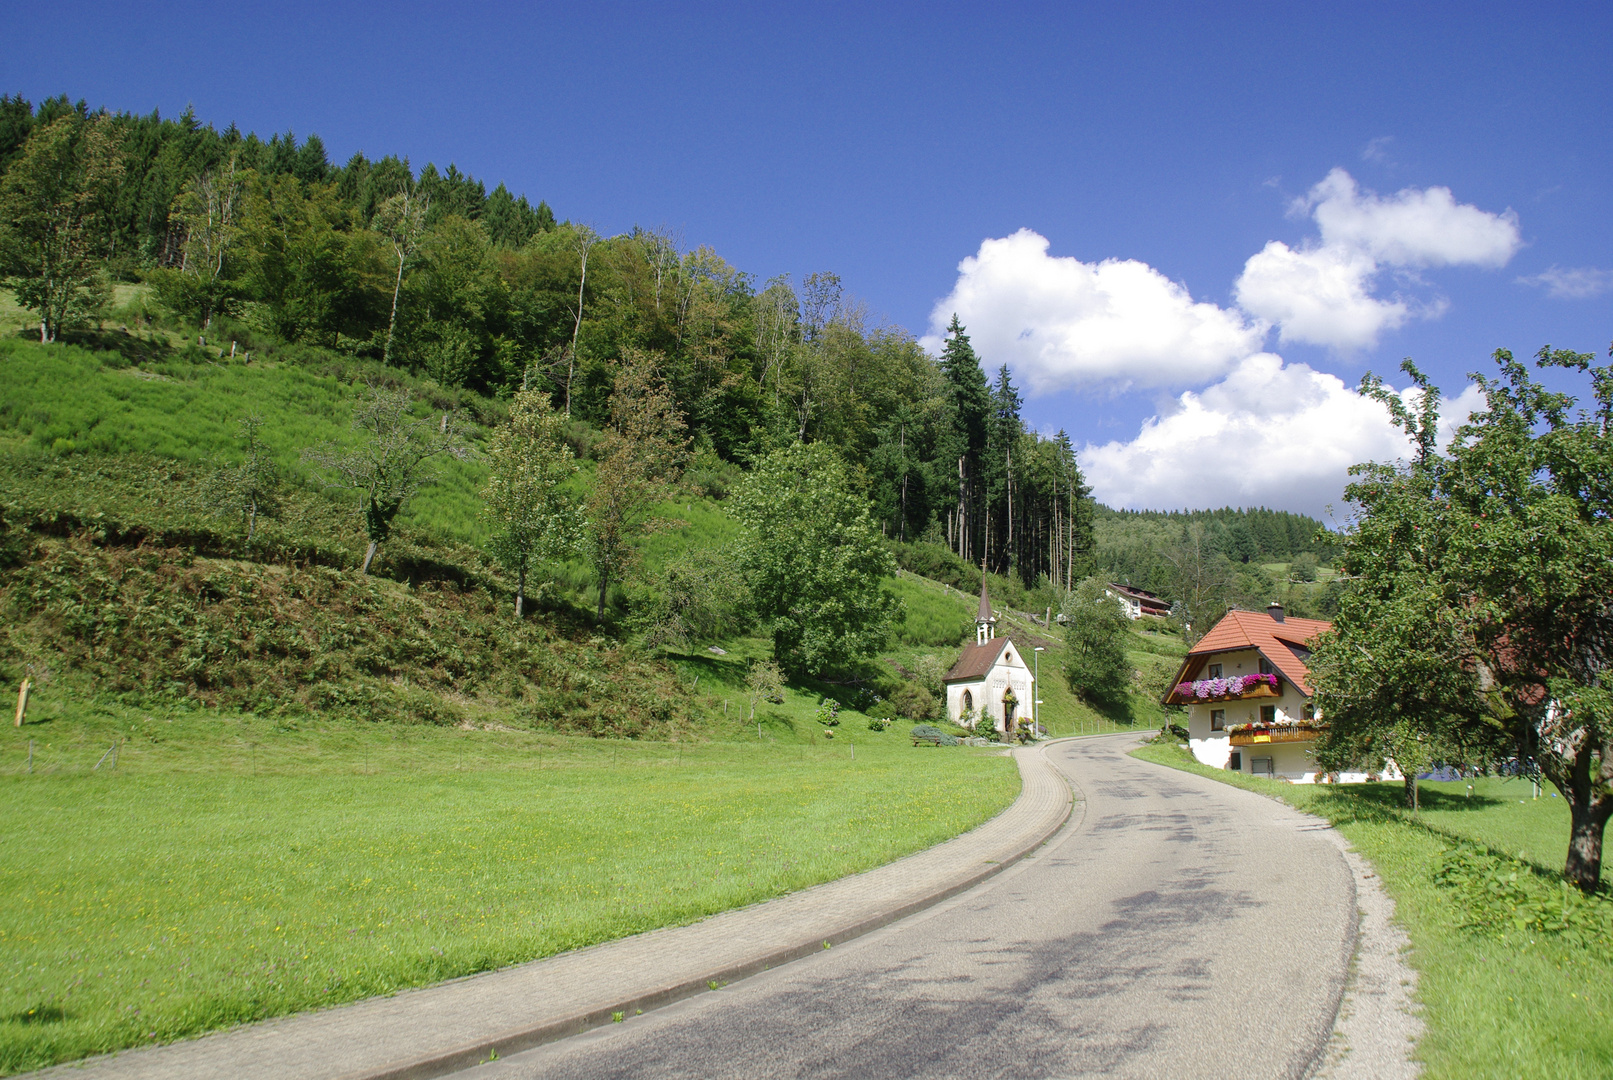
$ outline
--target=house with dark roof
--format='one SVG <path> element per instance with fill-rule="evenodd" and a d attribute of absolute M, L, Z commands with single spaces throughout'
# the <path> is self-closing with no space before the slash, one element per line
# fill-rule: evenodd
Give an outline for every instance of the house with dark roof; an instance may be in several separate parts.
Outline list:
<path fill-rule="evenodd" d="M 986 723 L 1009 738 L 1018 732 L 1019 725 L 1035 720 L 1035 690 L 1032 672 L 1011 639 L 995 637 L 996 622 L 984 577 L 977 614 L 975 643 L 964 647 L 957 661 L 943 679 L 946 699 L 946 715 L 949 720 L 974 729 Z"/>
<path fill-rule="evenodd" d="M 1105 594 L 1117 601 L 1128 617 L 1135 620 L 1146 616 L 1164 617 L 1169 615 L 1171 605 L 1155 593 L 1128 585 L 1111 582 L 1106 586 Z"/>
<path fill-rule="evenodd" d="M 1189 707 L 1189 746 L 1196 759 L 1210 766 L 1304 783 L 1317 782 L 1319 773 L 1313 757 L 1314 744 L 1326 725 L 1315 709 L 1308 661 L 1311 640 L 1332 627 L 1327 621 L 1286 617 L 1281 605 L 1273 602 L 1264 613 L 1232 609 L 1190 649 L 1163 703 Z M 1338 773 L 1323 777 L 1338 783 L 1369 780 L 1368 773 Z M 1399 779 L 1391 764 L 1382 776 Z"/>

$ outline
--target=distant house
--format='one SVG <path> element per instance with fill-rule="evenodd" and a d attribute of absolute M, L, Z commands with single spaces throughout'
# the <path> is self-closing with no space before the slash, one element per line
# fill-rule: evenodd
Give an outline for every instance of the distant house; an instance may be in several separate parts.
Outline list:
<path fill-rule="evenodd" d="M 1154 593 L 1127 585 L 1111 582 L 1106 587 L 1106 595 L 1117 600 L 1130 619 L 1139 619 L 1146 615 L 1161 617 L 1168 616 L 1171 605 Z"/>
<path fill-rule="evenodd" d="M 1011 639 L 995 637 L 995 620 L 984 579 L 976 621 L 976 642 L 965 646 L 958 660 L 944 678 L 947 719 L 968 727 L 979 727 L 983 722 L 1008 736 L 1015 735 L 1021 722 L 1035 720 L 1035 688 L 1032 672 Z"/>
<path fill-rule="evenodd" d="M 1307 663 L 1310 641 L 1331 627 L 1326 621 L 1285 617 L 1282 605 L 1273 602 L 1265 612 L 1229 611 L 1189 652 L 1164 702 L 1189 707 L 1189 746 L 1196 759 L 1210 766 L 1304 783 L 1317 782 L 1318 770 L 1313 757 L 1315 742 L 1326 726 L 1315 710 Z M 1370 778 L 1366 773 L 1346 772 L 1327 777 L 1338 782 L 1359 782 Z M 1400 779 L 1391 763 L 1383 775 L 1389 779 Z"/>

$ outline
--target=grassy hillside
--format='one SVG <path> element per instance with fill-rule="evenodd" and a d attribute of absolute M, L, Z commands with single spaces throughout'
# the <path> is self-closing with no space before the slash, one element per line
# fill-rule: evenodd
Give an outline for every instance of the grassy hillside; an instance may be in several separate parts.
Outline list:
<path fill-rule="evenodd" d="M 503 417 L 503 404 L 337 357 L 259 350 L 251 364 L 126 334 L 113 352 L 0 340 L 0 521 L 4 527 L 0 592 L 12 616 L 0 641 L 0 679 L 62 680 L 81 693 L 196 704 L 283 717 L 325 715 L 452 724 L 496 723 L 567 732 L 690 738 L 733 716 L 712 689 L 744 682 L 737 661 L 766 652 L 739 624 L 696 646 L 696 660 L 671 661 L 634 650 L 626 636 L 591 619 L 591 573 L 581 562 L 553 568 L 555 587 L 539 591 L 540 616 L 517 625 L 508 615 L 510 583 L 481 550 L 486 535 L 478 495 L 486 470 L 475 460 L 451 461 L 406 509 L 369 578 L 354 573 L 365 543 L 353 496 L 321 489 L 299 456 L 306 445 L 353 439 L 347 423 L 359 379 L 386 379 L 414 389 L 422 416 L 450 410 L 463 419 L 473 446 Z M 945 669 L 971 631 L 979 574 L 942 551 L 911 544 L 902 559 L 968 587 L 970 592 L 905 571 L 890 583 L 906 612 L 885 655 L 850 687 L 807 687 L 861 709 L 894 691 L 928 653 Z M 281 506 L 248 544 L 240 520 L 220 511 L 209 482 L 217 466 L 239 458 L 237 420 L 250 413 L 264 418 L 262 433 L 289 482 Z M 1071 696 L 1060 678 L 1054 638 L 1040 622 L 1016 615 L 1003 625 L 1028 648 L 1045 645 L 1044 717 L 1057 732 L 1161 721 L 1146 692 L 1125 715 L 1101 717 Z M 642 542 L 642 570 L 650 578 L 681 551 L 726 546 L 737 530 L 719 502 L 693 491 L 657 511 L 681 524 Z M 995 574 L 990 583 L 999 608 L 1045 609 L 1051 599 Z M 708 643 L 728 648 L 736 660 L 719 666 L 700 688 L 675 673 L 710 658 Z M 1140 639 L 1133 662 L 1151 687 L 1156 653 Z M 643 586 L 630 582 L 612 590 L 615 613 Z"/>

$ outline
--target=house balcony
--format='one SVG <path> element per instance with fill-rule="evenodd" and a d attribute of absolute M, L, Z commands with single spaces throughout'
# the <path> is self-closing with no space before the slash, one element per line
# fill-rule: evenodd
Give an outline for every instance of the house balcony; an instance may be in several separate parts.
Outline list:
<path fill-rule="evenodd" d="M 1169 704 L 1189 705 L 1193 704 L 1279 697 L 1281 693 L 1277 675 L 1261 674 L 1178 683 L 1168 700 Z"/>
<path fill-rule="evenodd" d="M 1316 722 L 1300 722 L 1292 724 L 1247 724 L 1235 725 L 1227 729 L 1231 747 L 1257 746 L 1270 744 L 1308 742 L 1314 741 L 1327 726 Z"/>

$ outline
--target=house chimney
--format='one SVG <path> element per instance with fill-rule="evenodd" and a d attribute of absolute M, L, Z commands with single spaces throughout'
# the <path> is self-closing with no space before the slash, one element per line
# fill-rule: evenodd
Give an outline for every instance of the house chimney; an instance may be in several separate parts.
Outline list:
<path fill-rule="evenodd" d="M 1285 621 L 1283 605 L 1277 601 L 1272 601 L 1267 608 L 1267 613 L 1277 622 L 1281 623 Z"/>

